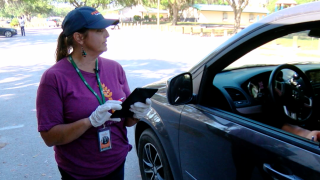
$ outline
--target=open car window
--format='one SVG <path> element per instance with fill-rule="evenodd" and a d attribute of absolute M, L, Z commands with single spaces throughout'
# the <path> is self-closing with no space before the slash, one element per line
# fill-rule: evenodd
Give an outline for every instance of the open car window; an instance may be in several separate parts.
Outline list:
<path fill-rule="evenodd" d="M 215 107 L 243 116 L 252 120 L 280 130 L 288 123 L 308 130 L 320 130 L 320 124 L 318 121 L 320 114 L 320 38 L 309 36 L 310 30 L 304 30 L 297 32 L 291 33 L 273 40 L 252 50 L 225 68 L 215 76 L 213 83 L 215 89 L 212 94 L 214 103 L 209 103 L 209 106 Z M 307 76 L 304 80 L 300 75 L 295 79 L 297 73 L 293 69 L 287 68 L 283 68 L 276 76 L 274 81 L 275 85 L 271 89 L 276 89 L 282 91 L 286 88 L 285 97 L 280 97 L 279 92 L 270 92 L 270 77 L 275 68 L 284 64 L 288 64 L 293 65 L 300 69 Z M 301 91 L 301 101 L 305 101 L 305 103 L 295 104 L 298 100 L 294 99 L 296 90 Z M 283 131 L 296 137 L 303 138 L 292 132 Z M 311 105 L 313 110 L 303 107 L 297 107 Z M 297 82 L 298 86 L 293 85 L 291 81 Z M 298 121 L 305 118 L 309 119 L 305 121 Z M 311 84 L 309 89 L 307 84 Z M 277 101 L 273 101 L 276 96 Z M 308 117 L 310 113 L 312 116 Z M 304 137 L 305 140 L 309 140 Z"/>
<path fill-rule="evenodd" d="M 277 65 L 288 63 L 289 64 L 312 64 L 310 63 L 320 64 L 320 45 L 319 38 L 311 37 L 307 34 L 311 31 L 309 30 L 293 33 L 287 35 L 276 39 L 261 46 L 253 50 L 237 60 L 223 70 L 229 70 L 243 68 L 260 66 Z"/>

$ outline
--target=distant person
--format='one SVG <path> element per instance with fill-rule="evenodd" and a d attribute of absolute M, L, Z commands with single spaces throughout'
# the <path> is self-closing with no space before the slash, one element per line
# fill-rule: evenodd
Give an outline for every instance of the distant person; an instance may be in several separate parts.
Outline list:
<path fill-rule="evenodd" d="M 20 29 L 21 27 L 21 32 L 22 36 L 25 36 L 25 28 L 24 30 L 25 23 L 24 19 L 20 16 L 19 23 Z"/>
<path fill-rule="evenodd" d="M 36 103 L 38 126 L 38 130 L 47 146 L 54 146 L 55 156 L 56 161 L 63 180 L 89 179 L 120 180 L 124 180 L 124 166 L 128 152 L 132 149 L 132 145 L 129 144 L 127 134 L 127 128 L 134 125 L 143 117 L 148 113 L 151 108 L 151 99 L 146 99 L 145 103 L 137 102 L 132 105 L 130 109 L 133 113 L 133 117 L 119 118 L 111 118 L 113 111 L 122 109 L 122 97 L 129 97 L 130 91 L 125 72 L 120 64 L 115 61 L 100 57 L 103 52 L 107 51 L 107 40 L 109 34 L 106 28 L 118 22 L 118 20 L 105 19 L 97 10 L 91 7 L 80 7 L 69 12 L 62 23 L 62 31 L 58 38 L 56 53 L 56 63 L 43 73 L 38 89 Z"/>

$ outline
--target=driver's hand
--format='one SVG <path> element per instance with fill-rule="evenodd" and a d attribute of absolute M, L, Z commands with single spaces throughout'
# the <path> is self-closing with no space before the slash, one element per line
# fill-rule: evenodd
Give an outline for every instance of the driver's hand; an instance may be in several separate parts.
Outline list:
<path fill-rule="evenodd" d="M 308 140 L 309 138 L 311 141 L 313 136 L 313 141 L 320 141 L 320 131 L 314 130 L 316 131 L 311 131 L 307 136 Z"/>

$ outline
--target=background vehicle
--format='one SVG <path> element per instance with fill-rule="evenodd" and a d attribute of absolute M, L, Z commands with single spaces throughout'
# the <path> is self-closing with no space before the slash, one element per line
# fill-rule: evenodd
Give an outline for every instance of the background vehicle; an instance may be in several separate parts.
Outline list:
<path fill-rule="evenodd" d="M 308 130 L 320 130 L 320 63 L 320 1 L 285 9 L 270 15 L 246 28 L 232 37 L 187 72 L 176 76 L 166 81 L 156 82 L 145 87 L 160 89 L 152 98 L 153 104 L 152 109 L 145 118 L 140 120 L 135 127 L 135 140 L 142 179 L 217 179 L 221 180 L 244 179 L 320 179 L 320 154 L 319 143 L 280 129 L 284 123 L 294 124 Z"/>
<path fill-rule="evenodd" d="M 60 25 L 56 24 L 58 23 L 52 20 L 48 20 L 47 22 L 47 26 L 50 27 L 57 27 Z"/>
<path fill-rule="evenodd" d="M 59 27 L 61 23 L 61 18 L 59 17 L 51 17 L 47 19 L 47 26 L 50 27 Z"/>
<path fill-rule="evenodd" d="M 12 37 L 13 35 L 17 35 L 17 30 L 13 28 L 4 28 L 0 27 L 0 36 Z"/>

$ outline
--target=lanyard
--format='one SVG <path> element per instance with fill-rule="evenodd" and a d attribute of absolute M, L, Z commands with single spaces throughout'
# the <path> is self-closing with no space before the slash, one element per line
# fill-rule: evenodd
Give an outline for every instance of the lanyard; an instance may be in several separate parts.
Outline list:
<path fill-rule="evenodd" d="M 95 95 L 98 100 L 100 104 L 101 105 L 105 103 L 105 99 L 103 91 L 100 80 L 98 72 L 98 60 L 96 59 L 95 67 L 95 71 L 96 77 L 99 87 L 102 99 L 102 101 L 100 98 L 97 93 L 93 90 L 84 78 L 82 74 L 72 58 L 70 54 L 69 59 L 71 62 L 76 71 L 81 79 L 90 91 Z"/>

